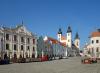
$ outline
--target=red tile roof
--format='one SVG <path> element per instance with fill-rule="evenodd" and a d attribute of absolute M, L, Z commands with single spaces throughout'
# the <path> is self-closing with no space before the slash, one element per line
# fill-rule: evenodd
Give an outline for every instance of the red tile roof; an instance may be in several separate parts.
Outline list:
<path fill-rule="evenodd" d="M 51 41 L 52 41 L 53 44 L 57 44 L 59 41 L 53 38 L 49 37 L 48 36 L 48 40 Z"/>
<path fill-rule="evenodd" d="M 93 32 L 91 33 L 91 37 L 100 37 L 100 32 L 96 31 L 98 32 Z"/>
<path fill-rule="evenodd" d="M 55 39 L 50 37 L 49 36 L 47 42 L 49 40 L 50 41 L 54 44 L 59 44 L 65 47 L 66 47 L 66 43 L 62 43 Z"/>

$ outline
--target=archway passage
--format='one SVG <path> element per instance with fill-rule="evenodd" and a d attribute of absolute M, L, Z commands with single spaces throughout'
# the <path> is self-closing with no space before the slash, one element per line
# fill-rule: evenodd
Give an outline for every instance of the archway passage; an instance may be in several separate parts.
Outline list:
<path fill-rule="evenodd" d="M 14 59 L 17 59 L 17 56 L 15 52 L 14 57 Z"/>
<path fill-rule="evenodd" d="M 26 53 L 26 58 L 28 58 L 28 53 Z"/>
<path fill-rule="evenodd" d="M 35 58 L 35 54 L 32 54 L 32 58 Z"/>
<path fill-rule="evenodd" d="M 5 54 L 4 55 L 4 59 L 8 59 L 7 53 Z"/>
<path fill-rule="evenodd" d="M 17 57 L 16 53 L 14 53 L 14 56 L 12 60 L 15 64 L 17 61 Z"/>
<path fill-rule="evenodd" d="M 23 58 L 22 57 L 21 53 L 19 58 Z"/>

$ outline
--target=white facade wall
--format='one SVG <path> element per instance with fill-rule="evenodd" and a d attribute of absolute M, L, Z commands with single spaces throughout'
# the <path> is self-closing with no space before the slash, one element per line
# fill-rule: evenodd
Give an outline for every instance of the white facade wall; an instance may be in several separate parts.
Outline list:
<path fill-rule="evenodd" d="M 58 41 L 62 42 L 60 41 L 62 41 L 61 38 L 62 34 L 58 34 L 57 37 L 58 35 Z"/>
<path fill-rule="evenodd" d="M 93 51 L 95 57 L 99 57 L 100 59 L 100 37 L 91 37 L 90 40 L 91 51 Z M 98 39 L 98 43 L 96 42 Z M 98 48 L 98 53 L 97 51 Z M 92 41 L 93 41 L 93 42 L 92 43 Z"/>
<path fill-rule="evenodd" d="M 23 55 L 26 59 L 26 54 L 28 54 L 28 57 L 32 57 L 33 51 L 33 46 L 35 50 L 36 48 L 36 43 L 37 45 L 36 38 L 36 37 L 32 35 L 29 31 L 27 31 L 25 27 L 21 26 L 21 27 L 17 29 L 16 27 L 14 31 L 10 30 L 12 29 L 6 29 L 8 30 L 3 29 L 1 30 L 2 32 L 3 35 L 4 33 L 3 38 L 3 49 L 5 54 L 6 52 L 9 57 L 10 55 L 10 58 L 13 58 L 15 53 L 16 54 L 18 59 L 19 58 L 21 54 L 23 58 Z M 6 34 L 9 34 L 9 40 L 6 39 Z M 9 50 L 6 49 L 6 44 L 9 44 Z M 21 37 L 25 38 L 24 39 L 24 42 L 21 42 Z M 18 36 L 15 38 L 18 40 L 14 41 L 14 35 Z M 14 43 L 16 46 L 16 50 L 14 50 Z M 29 38 L 30 43 L 27 42 L 27 39 Z M 35 39 L 35 44 L 33 44 L 33 39 Z M 21 45 L 23 45 L 23 50 L 21 50 Z M 27 46 L 29 46 L 29 50 L 28 51 Z M 1 34 L 0 36 L 1 38 Z M 0 44 L 1 47 L 1 43 Z M 1 39 L 0 41 L 1 42 Z"/>
<path fill-rule="evenodd" d="M 68 47 L 72 47 L 72 33 L 70 32 L 71 33 L 67 33 L 67 37 L 66 37 L 67 39 L 66 42 L 67 40 L 66 45 L 68 45 Z"/>

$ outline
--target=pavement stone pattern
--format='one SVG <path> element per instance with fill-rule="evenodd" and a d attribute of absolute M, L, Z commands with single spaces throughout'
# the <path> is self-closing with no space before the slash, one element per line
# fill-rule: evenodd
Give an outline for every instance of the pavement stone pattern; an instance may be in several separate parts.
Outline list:
<path fill-rule="evenodd" d="M 88 64 L 81 64 L 81 58 L 79 57 L 69 57 L 69 59 L 54 60 L 53 61 L 39 62 L 25 63 L 17 63 L 6 65 L 0 65 L 0 73 L 100 73 L 100 63 Z"/>

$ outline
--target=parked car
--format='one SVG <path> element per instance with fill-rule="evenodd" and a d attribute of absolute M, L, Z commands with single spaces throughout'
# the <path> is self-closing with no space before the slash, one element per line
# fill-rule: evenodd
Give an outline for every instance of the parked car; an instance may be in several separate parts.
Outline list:
<path fill-rule="evenodd" d="M 81 63 L 86 64 L 88 64 L 97 63 L 97 59 L 94 57 L 89 57 L 85 55 L 85 56 L 81 58 Z"/>

